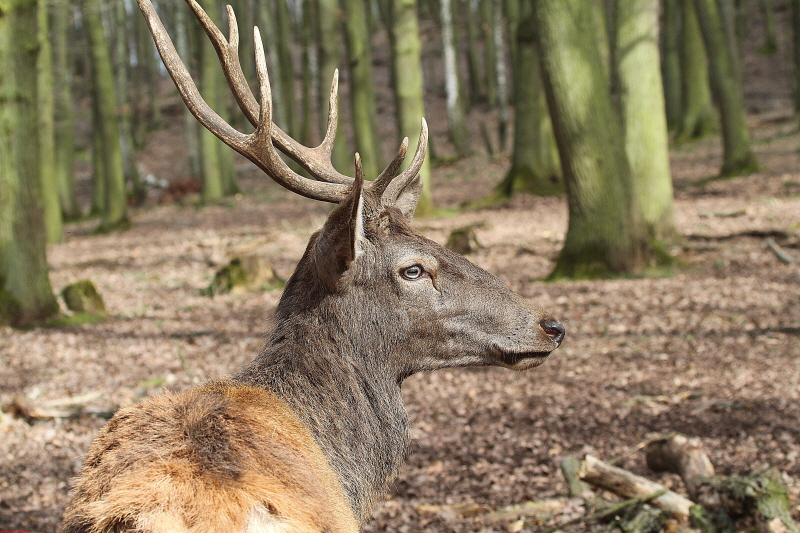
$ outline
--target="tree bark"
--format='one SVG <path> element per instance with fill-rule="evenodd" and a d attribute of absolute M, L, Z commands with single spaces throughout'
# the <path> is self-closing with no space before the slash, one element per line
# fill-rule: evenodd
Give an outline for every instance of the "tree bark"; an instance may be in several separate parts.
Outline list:
<path fill-rule="evenodd" d="M 108 43 L 102 24 L 101 13 L 104 3 L 100 0 L 82 0 L 82 14 L 88 38 L 92 63 L 93 97 L 96 101 L 96 121 L 93 133 L 99 145 L 100 152 L 97 156 L 97 161 L 100 166 L 94 169 L 96 178 L 95 183 L 99 180 L 103 181 L 104 196 L 99 231 L 111 231 L 128 225 L 126 209 L 126 198 L 121 147 L 118 125 L 118 111 Z"/>
<path fill-rule="evenodd" d="M 587 278 L 637 270 L 648 262 L 650 253 L 644 229 L 632 205 L 630 169 L 625 152 L 621 123 L 612 103 L 608 80 L 596 42 L 598 16 L 580 0 L 539 0 L 533 4 L 548 104 L 561 159 L 568 199 L 569 223 L 565 241 L 550 279 L 562 277 Z"/>
<path fill-rule="evenodd" d="M 394 35 L 395 48 L 394 53 L 395 76 L 398 111 L 398 124 L 401 134 L 409 138 L 408 154 L 413 154 L 416 150 L 419 138 L 417 134 L 421 125 L 421 120 L 425 113 L 424 108 L 422 69 L 421 64 L 421 46 L 419 35 L 416 0 L 392 0 L 392 14 L 393 26 L 391 30 Z M 417 213 L 423 216 L 433 210 L 430 177 L 430 159 L 426 158 L 419 174 L 423 184 L 423 189 L 417 208 Z"/>
<path fill-rule="evenodd" d="M 673 216 L 673 192 L 669 161 L 667 128 L 662 78 L 659 66 L 658 33 L 659 0 L 617 0 L 616 21 L 616 62 L 620 92 L 620 100 L 625 148 L 632 178 L 633 205 L 638 211 L 637 218 L 643 223 L 649 237 L 657 241 L 668 241 L 674 239 L 676 233 Z"/>
<path fill-rule="evenodd" d="M 486 99 L 486 83 L 483 71 L 479 44 L 480 34 L 478 26 L 479 22 L 479 0 L 455 0 L 463 2 L 462 8 L 466 10 L 467 38 L 467 47 L 469 74 L 470 102 L 473 104 Z"/>
<path fill-rule="evenodd" d="M 461 97 L 462 92 L 459 86 L 458 61 L 454 36 L 453 11 L 451 0 L 440 0 L 442 33 L 446 103 L 446 105 L 450 138 L 454 145 L 458 157 L 465 157 L 471 152 L 465 118 L 464 105 Z"/>
<path fill-rule="evenodd" d="M 54 110 L 55 124 L 54 131 L 55 141 L 56 177 L 59 189 L 59 202 L 64 220 L 78 219 L 81 215 L 81 209 L 77 197 L 74 173 L 74 137 L 72 102 L 72 75 L 69 57 L 68 35 L 70 11 L 68 2 L 54 2 L 53 7 L 54 67 Z"/>
<path fill-rule="evenodd" d="M 62 212 L 59 199 L 59 189 L 55 155 L 55 110 L 52 48 L 50 42 L 50 29 L 48 4 L 43 2 L 37 11 L 39 50 L 36 66 L 37 70 L 37 105 L 39 144 L 39 173 L 42 183 L 41 187 L 47 243 L 56 243 L 61 241 L 63 232 Z"/>
<path fill-rule="evenodd" d="M 40 6 L 38 2 L 29 0 L 13 0 L 5 3 L 0 13 L 0 107 L 0 322 L 22 325 L 47 318 L 59 311 L 50 283 L 46 258 L 46 238 L 41 199 L 41 180 L 39 174 L 39 140 L 37 122 L 37 72 L 31 65 L 36 65 L 38 48 L 37 37 L 37 10 Z"/>
<path fill-rule="evenodd" d="M 750 135 L 746 123 L 746 110 L 741 80 L 738 55 L 732 51 L 720 11 L 715 0 L 695 0 L 695 5 L 709 61 L 711 87 L 720 110 L 724 151 L 721 175 L 728 176 L 752 172 L 758 168 L 758 163 L 751 147 Z"/>
<path fill-rule="evenodd" d="M 349 61 L 349 88 L 351 104 L 351 113 L 356 143 L 356 150 L 360 153 L 365 175 L 373 180 L 379 173 L 380 150 L 376 140 L 376 108 L 373 83 L 372 60 L 368 14 L 364 0 L 343 0 L 345 19 L 344 23 Z"/>
<path fill-rule="evenodd" d="M 664 92 L 665 107 L 668 129 L 672 131 L 679 127 L 682 107 L 681 85 L 683 76 L 681 69 L 679 52 L 681 40 L 681 0 L 663 0 L 663 21 L 661 35 L 661 64 Z"/>
<path fill-rule="evenodd" d="M 524 192 L 541 195 L 560 194 L 564 192 L 561 167 L 543 84 L 534 27 L 535 22 L 530 7 L 530 3 L 524 2 L 521 6 L 521 15 L 516 32 L 517 39 L 514 84 L 515 118 L 514 139 L 511 168 L 495 190 L 503 198 L 507 198 L 516 192 Z"/>
<path fill-rule="evenodd" d="M 681 114 L 676 139 L 680 142 L 703 137 L 711 134 L 717 130 L 717 121 L 709 84 L 708 61 L 695 7 L 694 0 L 680 0 L 681 4 L 682 26 L 681 41 L 679 49 L 682 76 L 681 80 L 682 96 Z"/>
<path fill-rule="evenodd" d="M 343 12 L 339 7 L 337 0 L 316 0 L 318 12 L 316 18 L 318 26 L 319 52 L 318 95 L 320 117 L 327 118 L 332 75 L 341 65 L 342 58 L 340 42 L 340 37 L 343 30 L 341 23 Z M 352 164 L 352 160 L 347 149 L 346 137 L 342 131 L 335 137 L 332 159 L 335 168 L 342 170 L 348 169 Z"/>

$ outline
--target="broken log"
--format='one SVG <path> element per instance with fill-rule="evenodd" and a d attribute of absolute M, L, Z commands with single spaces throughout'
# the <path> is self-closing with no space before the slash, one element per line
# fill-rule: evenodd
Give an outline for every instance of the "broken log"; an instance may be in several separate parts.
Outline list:
<path fill-rule="evenodd" d="M 763 531 L 776 532 L 782 527 L 787 532 L 800 533 L 800 529 L 791 517 L 791 506 L 786 487 L 777 472 L 768 470 L 745 476 L 716 476 L 712 465 L 699 439 L 675 434 L 653 441 L 645 448 L 648 467 L 658 472 L 666 471 L 678 474 L 683 480 L 691 497 L 704 509 L 694 509 L 692 520 L 695 526 L 704 531 L 714 531 L 726 528 L 720 526 L 720 521 L 729 521 L 729 517 L 738 517 L 749 514 L 755 515 Z"/>
<path fill-rule="evenodd" d="M 694 502 L 668 489 L 662 485 L 627 471 L 604 462 L 590 455 L 586 455 L 579 468 L 578 477 L 584 481 L 612 492 L 625 498 L 642 498 L 657 492 L 666 491 L 649 502 L 653 505 L 666 509 L 679 516 L 689 516 L 689 512 Z"/>

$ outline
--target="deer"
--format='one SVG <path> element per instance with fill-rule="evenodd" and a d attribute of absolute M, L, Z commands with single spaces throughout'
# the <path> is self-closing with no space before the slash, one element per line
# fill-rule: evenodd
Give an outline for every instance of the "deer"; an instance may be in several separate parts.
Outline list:
<path fill-rule="evenodd" d="M 520 371 L 541 365 L 563 341 L 566 329 L 549 314 L 523 299 L 498 278 L 415 231 L 410 225 L 422 187 L 419 176 L 429 132 L 423 118 L 417 147 L 407 169 L 400 171 L 409 145 L 405 138 L 393 159 L 375 180 L 365 180 L 358 154 L 354 156 L 354 177 L 338 173 L 330 159 L 337 124 L 338 78 L 334 73 L 325 138 L 317 148 L 303 146 L 272 123 L 271 94 L 261 36 L 255 27 L 255 51 L 260 101 L 252 94 L 238 61 L 238 29 L 233 9 L 228 5 L 229 37 L 225 37 L 195 0 L 186 0 L 213 43 L 234 97 L 255 129 L 248 135 L 235 130 L 204 102 L 149 0 L 137 0 L 160 54 L 187 107 L 202 124 L 283 187 L 305 197 L 336 204 L 319 231 L 313 234 L 277 305 L 272 330 L 262 350 L 247 366 L 229 376 L 179 393 L 160 393 L 138 404 L 120 409 L 99 432 L 89 449 L 62 520 L 60 533 L 357 533 L 396 476 L 410 449 L 409 421 L 400 392 L 405 379 L 416 373 L 451 367 L 498 366 Z M 277 151 L 296 161 L 312 178 L 294 172 Z"/>

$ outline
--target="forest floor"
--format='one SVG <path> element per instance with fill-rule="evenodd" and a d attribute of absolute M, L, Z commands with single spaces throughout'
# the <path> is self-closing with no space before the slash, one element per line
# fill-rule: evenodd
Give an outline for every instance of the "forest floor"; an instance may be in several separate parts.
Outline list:
<path fill-rule="evenodd" d="M 769 465 L 786 474 L 796 506 L 800 497 L 800 266 L 782 263 L 764 244 L 768 236 L 800 233 L 800 136 L 795 118 L 770 115 L 752 117 L 751 124 L 763 171 L 749 176 L 697 185 L 695 181 L 712 175 L 719 163 L 719 139 L 708 139 L 672 150 L 676 221 L 683 243 L 672 250 L 680 261 L 674 270 L 633 279 L 547 283 L 540 281 L 548 273 L 564 238 L 567 221 L 565 199 L 521 196 L 496 209 L 463 211 L 451 217 L 414 220 L 418 231 L 442 243 L 454 228 L 474 224 L 481 247 L 468 258 L 497 275 L 523 296 L 548 310 L 567 326 L 566 342 L 542 368 L 522 373 L 487 368 L 447 370 L 411 377 L 403 387 L 415 439 L 410 460 L 366 531 L 427 532 L 512 531 L 536 529 L 537 521 L 557 524 L 583 511 L 576 502 L 569 502 L 558 466 L 561 457 L 590 453 L 603 459 L 620 458 L 619 465 L 683 491 L 677 476 L 648 474 L 638 443 L 676 430 L 701 439 L 720 474 L 743 473 Z M 208 297 L 200 295 L 218 268 L 241 252 L 264 254 L 281 277 L 288 278 L 311 233 L 321 225 L 329 207 L 288 193 L 245 169 L 240 178 L 245 193 L 222 205 L 198 209 L 174 203 L 132 210 L 132 229 L 116 234 L 93 235 L 94 220 L 70 225 L 64 242 L 48 249 L 54 289 L 87 277 L 95 282 L 112 316 L 106 321 L 69 328 L 0 329 L 0 405 L 52 406 L 53 400 L 80 395 L 87 409 L 102 414 L 165 389 L 181 390 L 240 368 L 260 350 L 280 290 Z M 95 414 L 28 421 L 6 412 L 0 419 L 0 528 L 53 533 L 87 447 L 106 419 Z M 435 169 L 436 200 L 441 206 L 454 206 L 488 192 L 507 166 L 507 160 L 477 156 Z M 483 512 L 531 501 L 547 501 L 547 516 L 488 523 Z M 800 248 L 785 249 L 800 262 Z"/>
<path fill-rule="evenodd" d="M 559 464 L 562 457 L 589 453 L 684 492 L 677 476 L 648 473 L 639 444 L 651 438 L 676 431 L 700 438 L 719 474 L 746 473 L 768 465 L 785 474 L 796 515 L 800 514 L 800 247 L 786 247 L 795 264 L 783 264 L 766 245 L 767 239 L 800 234 L 800 132 L 791 105 L 787 57 L 776 63 L 749 52 L 745 57 L 751 130 L 762 170 L 749 176 L 700 183 L 719 171 L 721 146 L 718 137 L 672 148 L 671 158 L 675 187 L 675 219 L 682 241 L 671 250 L 679 261 L 673 269 L 629 279 L 544 283 L 564 239 L 567 223 L 566 199 L 520 196 L 495 209 L 461 211 L 453 216 L 414 220 L 416 229 L 442 244 L 454 228 L 474 224 L 480 248 L 467 256 L 531 301 L 551 312 L 568 329 L 564 345 L 541 368 L 521 373 L 489 368 L 448 370 L 414 376 L 405 382 L 404 393 L 413 428 L 413 454 L 365 530 L 418 533 L 529 531 L 566 522 L 584 511 L 579 500 L 568 500 Z M 289 194 L 242 164 L 239 175 L 243 193 L 221 205 L 199 209 L 176 202 L 131 210 L 132 228 L 109 235 L 93 235 L 96 220 L 69 224 L 64 242 L 47 249 L 54 290 L 86 277 L 96 284 L 111 315 L 106 321 L 69 328 L 0 329 L 0 529 L 54 533 L 88 446 L 110 412 L 163 390 L 181 391 L 205 380 L 223 377 L 248 362 L 259 351 L 281 291 L 202 297 L 216 270 L 241 253 L 263 254 L 281 277 L 287 278 L 330 207 Z M 508 168 L 508 158 L 477 154 L 464 160 L 435 166 L 433 180 L 436 204 L 453 208 L 488 193 Z M 140 163 L 159 178 L 183 175 L 176 127 L 153 134 Z M 68 410 L 63 399 L 74 397 L 87 411 L 79 416 L 28 420 L 14 416 L 10 404 Z M 488 512 L 527 502 L 545 502 L 522 522 L 512 512 L 497 522 Z M 428 110 L 437 147 L 445 147 L 443 105 Z M 577 524 L 563 530 L 581 531 L 599 527 Z"/>

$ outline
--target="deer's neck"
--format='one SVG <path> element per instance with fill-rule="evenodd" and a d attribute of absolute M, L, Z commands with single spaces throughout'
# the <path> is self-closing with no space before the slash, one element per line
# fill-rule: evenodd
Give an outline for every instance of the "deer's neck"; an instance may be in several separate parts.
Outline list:
<path fill-rule="evenodd" d="M 321 331 L 320 324 L 300 323 L 279 325 L 270 342 L 256 359 L 234 379 L 271 390 L 288 403 L 316 439 L 339 478 L 356 515 L 362 522 L 368 517 L 375 502 L 384 495 L 407 454 L 409 441 L 408 420 L 402 400 L 399 379 L 382 366 L 382 362 L 390 359 L 390 354 L 367 353 L 376 348 L 356 339 L 328 333 L 329 323 Z"/>

